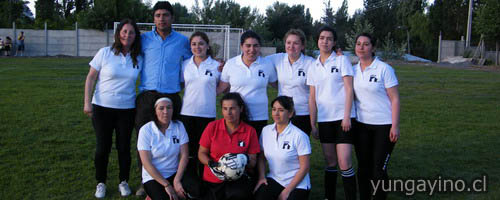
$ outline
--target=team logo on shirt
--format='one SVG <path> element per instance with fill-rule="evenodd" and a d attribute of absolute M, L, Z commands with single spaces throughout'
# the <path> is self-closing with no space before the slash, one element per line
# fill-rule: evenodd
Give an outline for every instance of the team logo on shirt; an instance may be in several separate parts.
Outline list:
<path fill-rule="evenodd" d="M 377 80 L 376 75 L 370 75 L 369 83 L 370 82 L 377 82 L 378 78 Z"/>
<path fill-rule="evenodd" d="M 205 75 L 209 76 L 213 76 L 212 72 L 210 70 L 206 70 Z"/>
<path fill-rule="evenodd" d="M 298 76 L 305 76 L 306 75 L 304 71 L 302 70 L 304 69 L 298 69 Z"/>
<path fill-rule="evenodd" d="M 291 147 L 289 143 L 289 141 L 284 141 L 282 148 L 283 149 L 290 149 Z"/>
<path fill-rule="evenodd" d="M 331 73 L 335 73 L 333 72 L 338 73 L 339 71 L 339 70 L 336 66 L 332 66 L 331 71 Z"/>
<path fill-rule="evenodd" d="M 239 147 L 244 147 L 245 146 L 245 142 L 243 141 L 239 141 L 238 144 Z"/>
<path fill-rule="evenodd" d="M 173 134 L 172 139 L 173 143 L 176 144 L 180 142 L 180 141 L 175 134 L 174 136 Z"/>
<path fill-rule="evenodd" d="M 258 72 L 258 76 L 261 76 L 265 78 L 265 75 L 263 70 L 259 70 Z"/>

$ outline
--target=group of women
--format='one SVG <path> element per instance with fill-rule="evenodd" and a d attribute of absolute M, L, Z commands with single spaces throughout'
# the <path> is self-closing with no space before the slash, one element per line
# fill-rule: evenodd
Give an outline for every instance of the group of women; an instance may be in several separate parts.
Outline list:
<path fill-rule="evenodd" d="M 308 135 L 319 138 L 326 163 L 324 174 L 325 199 L 335 199 L 338 169 L 342 177 L 346 199 L 356 199 L 358 186 L 361 199 L 384 199 L 387 195 L 382 191 L 372 191 L 370 180 L 387 179 L 387 166 L 391 152 L 399 136 L 399 96 L 397 88 L 398 83 L 393 68 L 375 57 L 376 39 L 365 33 L 357 36 L 355 52 L 360 62 L 353 67 L 347 57 L 336 53 L 336 32 L 330 26 L 319 29 L 318 38 L 319 57 L 315 59 L 304 54 L 306 38 L 301 30 L 291 29 L 284 37 L 286 53 L 279 53 L 264 57 L 260 56 L 261 39 L 254 31 L 248 31 L 242 34 L 240 42 L 242 53 L 226 62 L 221 73 L 218 69 L 219 63 L 213 60 L 207 35 L 202 32 L 194 32 L 190 38 L 192 57 L 184 61 L 182 69 L 185 88 L 181 113 L 181 121 L 172 120 L 172 100 L 165 97 L 158 99 L 154 105 L 155 120 L 140 128 L 137 146 L 143 166 L 142 176 L 146 193 L 153 199 L 201 198 L 208 199 L 307 199 L 311 188 L 309 172 L 311 149 Z M 133 124 L 135 85 L 137 74 L 141 69 L 141 58 L 137 51 L 140 47 L 137 26 L 131 20 L 124 20 L 118 27 L 114 46 L 101 49 L 90 64 L 91 68 L 86 83 L 84 112 L 91 115 L 97 138 L 96 165 L 96 177 L 99 184 L 106 182 L 106 168 L 111 146 L 111 132 L 116 129 L 120 168 L 120 191 L 123 197 L 131 193 L 128 184 L 122 193 L 122 183 L 127 184 L 130 165 L 130 136 Z M 219 160 L 226 153 L 245 155 L 246 173 L 236 181 L 226 181 L 217 176 L 215 168 L 220 165 Z M 185 174 L 195 174 L 201 176 L 201 186 L 208 189 L 204 194 L 189 191 L 194 185 L 185 183 Z M 274 122 L 268 126 L 268 85 L 278 88 L 278 97 L 271 102 L 271 115 Z M 223 119 L 216 120 L 216 96 L 227 91 L 220 102 Z M 358 176 L 356 180 L 351 157 L 353 145 L 358 159 Z M 91 103 L 90 98 L 95 81 L 96 85 Z"/>

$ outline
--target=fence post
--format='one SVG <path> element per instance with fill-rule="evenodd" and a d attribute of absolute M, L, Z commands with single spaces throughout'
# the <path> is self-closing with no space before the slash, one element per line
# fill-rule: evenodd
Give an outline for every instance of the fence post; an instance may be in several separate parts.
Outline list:
<path fill-rule="evenodd" d="M 45 40 L 45 56 L 48 56 L 48 32 L 47 28 L 47 24 L 46 20 L 44 24 Z"/>
<path fill-rule="evenodd" d="M 75 22 L 75 39 L 76 45 L 75 45 L 76 47 L 75 52 L 75 56 L 79 56 L 79 33 L 78 26 L 78 22 Z"/>
<path fill-rule="evenodd" d="M 442 39 L 441 30 L 440 33 L 439 38 L 438 42 L 439 40 L 438 49 L 438 56 L 437 63 L 440 63 L 441 61 L 441 53 L 442 43 Z"/>
<path fill-rule="evenodd" d="M 13 36 L 12 40 L 13 40 L 12 42 L 11 55 L 15 56 L 17 52 L 17 34 L 16 23 L 14 22 L 12 22 L 13 32 Z"/>

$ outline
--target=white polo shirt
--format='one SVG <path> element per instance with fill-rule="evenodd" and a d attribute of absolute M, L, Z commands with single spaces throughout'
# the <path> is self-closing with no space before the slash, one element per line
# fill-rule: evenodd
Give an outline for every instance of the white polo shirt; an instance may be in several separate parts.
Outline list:
<path fill-rule="evenodd" d="M 377 58 L 375 58 L 371 65 L 365 68 L 366 69 L 362 72 L 359 63 L 355 65 L 353 87 L 355 95 L 355 103 L 357 111 L 357 121 L 367 124 L 378 125 L 392 124 L 392 114 L 391 103 L 388 95 L 386 89 L 393 87 L 398 85 L 398 81 L 393 68 L 389 65 L 381 61 Z"/>
<path fill-rule="evenodd" d="M 183 76 L 185 87 L 181 112 L 182 115 L 211 118 L 216 118 L 216 88 L 221 74 L 218 70 L 219 62 L 215 61 L 210 56 L 197 67 L 193 60 L 194 56 L 184 61 L 182 67 Z"/>
<path fill-rule="evenodd" d="M 349 60 L 346 56 L 337 56 L 334 51 L 325 62 L 325 65 L 321 64 L 319 55 L 315 62 L 309 69 L 307 76 L 307 85 L 314 86 L 315 88 L 315 97 L 317 108 L 317 116 L 318 122 L 325 122 L 341 120 L 344 118 L 345 102 L 345 91 L 343 77 L 346 76 L 353 76 L 353 68 Z M 354 104 L 351 109 L 351 117 L 355 117 L 355 110 Z"/>
<path fill-rule="evenodd" d="M 309 56 L 301 54 L 299 59 L 292 64 L 290 64 L 287 53 L 278 53 L 265 57 L 269 59 L 274 66 L 277 72 L 278 82 L 278 96 L 288 96 L 293 98 L 296 115 L 309 115 L 309 106 L 308 108 L 309 100 L 309 87 L 306 83 L 307 76 L 306 75 L 310 66 L 314 63 L 315 59 Z"/>
<path fill-rule="evenodd" d="M 230 84 L 230 92 L 237 92 L 241 95 L 247 106 L 249 111 L 249 118 L 251 121 L 264 120 L 268 120 L 268 104 L 267 87 L 268 83 L 277 82 L 276 72 L 271 63 L 266 59 L 259 57 L 248 67 L 242 62 L 242 55 L 235 56 L 227 61 L 221 75 L 221 81 L 225 82 Z"/>
<path fill-rule="evenodd" d="M 311 148 L 309 138 L 305 133 L 291 123 L 289 123 L 282 133 L 277 136 L 276 123 L 268 125 L 263 128 L 260 138 L 261 150 L 263 151 L 269 166 L 269 174 L 266 176 L 272 178 L 285 188 L 293 180 L 300 167 L 298 156 L 309 155 L 311 154 Z M 298 184 L 296 188 L 305 189 L 311 189 L 309 171 L 302 181 Z"/>
<path fill-rule="evenodd" d="M 138 75 L 142 69 L 142 56 L 137 56 L 138 65 L 134 66 L 129 52 L 125 57 L 121 52 L 116 56 L 110 47 L 104 47 L 99 50 L 89 64 L 93 68 L 99 72 L 92 101 L 92 103 L 101 106 L 110 108 L 123 109 L 135 108 L 135 101 L 136 93 L 135 88 Z"/>
<path fill-rule="evenodd" d="M 168 178 L 178 171 L 180 149 L 181 145 L 190 142 L 183 124 L 179 121 L 173 120 L 170 124 L 165 133 L 161 133 L 161 132 L 153 121 L 147 123 L 140 129 L 137 144 L 137 149 L 140 150 L 150 151 L 152 156 L 151 158 L 153 166 L 157 169 L 164 178 Z M 142 184 L 153 179 L 144 167 L 142 169 Z"/>

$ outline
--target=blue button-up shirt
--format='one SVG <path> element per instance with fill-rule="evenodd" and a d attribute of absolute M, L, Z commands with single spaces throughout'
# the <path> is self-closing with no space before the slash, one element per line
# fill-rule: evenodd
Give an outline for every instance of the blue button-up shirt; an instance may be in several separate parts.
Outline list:
<path fill-rule="evenodd" d="M 181 73 L 182 64 L 185 59 L 189 59 L 192 55 L 188 38 L 173 30 L 164 40 L 161 37 L 156 31 L 147 32 L 141 35 L 142 49 L 144 56 L 144 64 L 142 72 L 141 72 L 139 89 L 141 92 L 145 90 L 155 90 L 161 93 L 175 93 L 180 91 Z"/>

